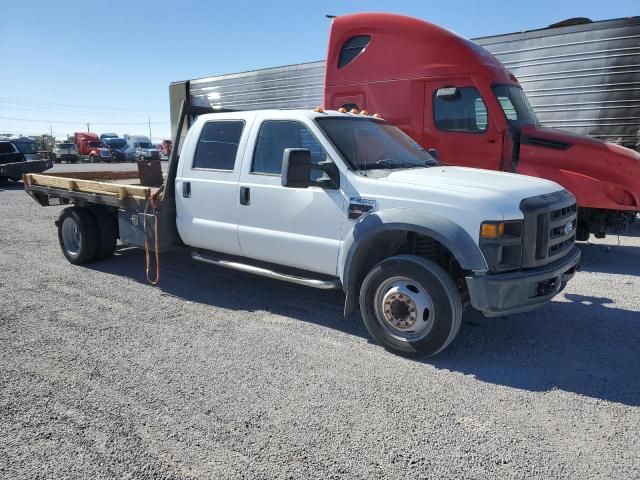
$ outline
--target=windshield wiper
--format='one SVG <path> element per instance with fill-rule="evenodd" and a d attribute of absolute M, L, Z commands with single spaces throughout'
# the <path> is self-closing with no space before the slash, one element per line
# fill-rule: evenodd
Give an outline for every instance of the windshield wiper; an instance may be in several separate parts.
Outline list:
<path fill-rule="evenodd" d="M 376 166 L 384 168 L 414 168 L 418 167 L 427 166 L 426 162 L 422 165 L 410 162 L 386 158 L 376 161 L 375 164 Z"/>

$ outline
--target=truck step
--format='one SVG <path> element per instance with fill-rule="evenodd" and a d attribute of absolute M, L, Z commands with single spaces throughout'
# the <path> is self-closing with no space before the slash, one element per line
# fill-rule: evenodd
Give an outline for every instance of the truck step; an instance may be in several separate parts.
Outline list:
<path fill-rule="evenodd" d="M 194 260 L 226 268 L 236 270 L 270 278 L 315 288 L 320 289 L 335 289 L 340 288 L 340 283 L 338 279 L 325 278 L 325 279 L 306 277 L 298 274 L 278 272 L 271 269 L 251 264 L 241 262 L 234 259 L 224 258 L 200 251 L 193 251 L 191 257 Z"/>

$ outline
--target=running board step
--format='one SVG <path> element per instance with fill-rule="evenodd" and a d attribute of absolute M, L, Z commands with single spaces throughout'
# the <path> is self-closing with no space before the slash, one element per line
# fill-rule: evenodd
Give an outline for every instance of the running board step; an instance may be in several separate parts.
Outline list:
<path fill-rule="evenodd" d="M 191 254 L 192 259 L 198 261 L 226 268 L 249 273 L 265 277 L 297 284 L 320 289 L 336 289 L 340 287 L 340 283 L 338 279 L 332 280 L 324 280 L 304 277 L 297 275 L 287 274 L 278 272 L 265 268 L 260 267 L 231 260 L 224 259 L 204 254 L 196 251 Z"/>

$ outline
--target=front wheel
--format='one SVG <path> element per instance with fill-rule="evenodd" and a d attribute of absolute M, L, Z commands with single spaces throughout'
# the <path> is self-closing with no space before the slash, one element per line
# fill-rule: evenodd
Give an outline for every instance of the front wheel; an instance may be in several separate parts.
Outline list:
<path fill-rule="evenodd" d="M 383 260 L 372 269 L 363 281 L 360 293 L 360 307 L 364 323 L 371 336 L 381 344 L 384 348 L 400 355 L 415 358 L 422 358 L 434 355 L 445 349 L 456 336 L 460 328 L 463 308 L 458 289 L 449 275 L 439 266 L 433 262 L 421 257 L 410 255 L 399 255 Z"/>

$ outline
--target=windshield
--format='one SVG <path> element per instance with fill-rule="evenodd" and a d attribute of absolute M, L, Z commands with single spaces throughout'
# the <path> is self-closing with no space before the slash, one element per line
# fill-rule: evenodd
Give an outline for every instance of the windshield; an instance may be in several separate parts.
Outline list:
<path fill-rule="evenodd" d="M 354 168 L 363 170 L 425 167 L 437 165 L 437 161 L 431 156 L 419 145 L 397 128 L 379 120 L 363 117 L 322 117 L 316 119 L 320 127 L 349 164 Z"/>
<path fill-rule="evenodd" d="M 496 85 L 493 89 L 497 99 L 511 127 L 515 128 L 519 128 L 525 125 L 539 125 L 539 122 L 522 88 L 512 85 Z"/>
<path fill-rule="evenodd" d="M 153 145 L 150 143 L 142 142 L 138 144 L 139 147 L 145 149 L 149 149 L 153 148 Z"/>
<path fill-rule="evenodd" d="M 93 142 L 89 142 L 89 147 L 92 148 L 99 148 L 104 147 L 104 144 L 102 142 L 92 141 Z"/>
<path fill-rule="evenodd" d="M 74 148 L 75 146 L 74 144 L 70 143 L 62 143 L 57 145 L 57 148 L 66 149 Z"/>

